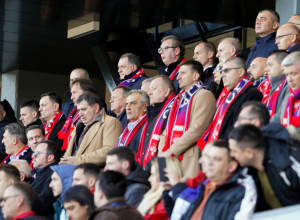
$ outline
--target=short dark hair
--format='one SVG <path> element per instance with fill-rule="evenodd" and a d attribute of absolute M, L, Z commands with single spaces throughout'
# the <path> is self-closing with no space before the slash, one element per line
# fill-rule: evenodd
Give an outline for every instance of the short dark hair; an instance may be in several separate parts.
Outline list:
<path fill-rule="evenodd" d="M 14 136 L 18 138 L 22 143 L 26 145 L 27 143 L 27 139 L 25 131 L 25 127 L 22 125 L 18 123 L 11 123 L 7 125 L 4 128 L 5 131 L 8 131 L 11 136 Z"/>
<path fill-rule="evenodd" d="M 199 74 L 199 81 L 201 81 L 203 77 L 203 68 L 202 64 L 197 61 L 193 60 L 188 60 L 180 64 L 180 66 L 189 66 L 193 72 L 198 72 Z"/>
<path fill-rule="evenodd" d="M 49 96 L 50 101 L 53 103 L 58 103 L 59 105 L 59 110 L 61 110 L 62 102 L 62 101 L 61 97 L 56 94 L 57 93 L 52 92 L 49 92 L 42 94 L 41 97 L 42 98 L 46 96 Z"/>
<path fill-rule="evenodd" d="M 251 108 L 249 112 L 249 114 L 250 114 L 256 117 L 260 120 L 261 125 L 264 126 L 268 124 L 270 119 L 270 114 L 268 108 L 262 103 L 258 101 L 247 101 L 242 105 L 242 109 L 246 107 L 250 106 Z"/>
<path fill-rule="evenodd" d="M 125 176 L 122 173 L 114 171 L 104 171 L 106 172 L 101 172 L 98 177 L 99 187 L 99 189 L 103 192 L 107 199 L 111 199 L 117 197 L 124 197 L 126 191 L 127 185 L 127 180 Z"/>
<path fill-rule="evenodd" d="M 141 67 L 140 60 L 139 56 L 135 54 L 131 53 L 126 53 L 122 55 L 121 55 L 120 59 L 123 58 L 127 57 L 128 59 L 128 61 L 129 63 L 137 66 L 137 68 Z"/>
<path fill-rule="evenodd" d="M 8 180 L 8 178 L 10 178 L 14 180 L 15 181 L 20 181 L 20 174 L 17 168 L 14 166 L 10 164 L 4 164 L 0 166 L 0 171 L 3 171 L 6 175 Z"/>
<path fill-rule="evenodd" d="M 76 84 L 78 83 L 80 88 L 85 92 L 89 92 L 96 93 L 94 84 L 91 79 L 87 79 L 79 78 L 77 79 L 75 79 L 71 84 L 71 88 Z"/>
<path fill-rule="evenodd" d="M 41 144 L 47 144 L 47 148 L 46 150 L 49 155 L 54 155 L 54 158 L 55 162 L 59 162 L 61 154 L 60 148 L 59 147 L 56 142 L 55 142 L 51 140 L 45 140 L 38 143 Z"/>
<path fill-rule="evenodd" d="M 77 169 L 83 169 L 83 173 L 86 175 L 92 176 L 96 178 L 97 178 L 100 171 L 98 166 L 96 164 L 90 163 L 82 163 L 84 164 L 80 164 L 75 167 L 74 172 Z"/>
<path fill-rule="evenodd" d="M 228 154 L 228 158 L 231 159 L 232 159 L 230 155 L 230 153 L 229 144 L 227 140 L 219 139 L 217 140 L 215 140 L 208 143 L 209 144 L 210 144 L 215 147 L 226 149 Z"/>
<path fill-rule="evenodd" d="M 261 13 L 264 11 L 268 11 L 271 15 L 271 19 L 274 21 L 272 22 L 276 22 L 276 20 L 279 24 L 280 20 L 280 15 L 275 11 L 271 9 L 264 9 L 258 12 Z"/>
<path fill-rule="evenodd" d="M 94 202 L 93 195 L 88 189 L 88 188 L 82 185 L 77 185 L 70 187 L 64 194 L 62 199 L 63 199 L 64 204 L 66 202 L 74 201 L 77 202 L 82 206 L 87 205 L 88 207 L 88 215 L 90 216 L 94 210 L 95 208 Z"/>
<path fill-rule="evenodd" d="M 18 181 L 8 186 L 11 187 L 12 187 L 17 191 L 22 194 L 24 198 L 25 204 L 31 207 L 31 209 L 34 203 L 35 199 L 36 196 L 34 191 L 31 185 L 25 182 L 22 182 Z"/>
<path fill-rule="evenodd" d="M 120 146 L 120 147 L 115 148 L 111 150 L 107 153 L 107 157 L 108 156 L 116 155 L 118 158 L 118 160 L 122 161 L 126 160 L 129 161 L 131 171 L 135 170 L 136 166 L 135 155 L 133 151 L 129 148 L 124 146 Z"/>
<path fill-rule="evenodd" d="M 40 125 L 32 125 L 26 128 L 26 136 L 28 132 L 35 129 L 39 129 L 41 132 L 43 136 L 45 136 L 45 132 L 44 128 Z"/>
<path fill-rule="evenodd" d="M 238 147 L 244 150 L 247 147 L 259 150 L 264 150 L 266 145 L 265 142 L 263 134 L 260 129 L 255 126 L 251 124 L 243 124 L 233 129 L 229 134 L 228 138 L 237 141 L 238 145 Z"/>
<path fill-rule="evenodd" d="M 116 89 L 122 89 L 123 95 L 125 98 L 129 95 L 128 94 L 132 89 L 130 87 L 124 86 L 117 86 L 114 88 L 113 89 L 114 92 Z"/>
<path fill-rule="evenodd" d="M 77 104 L 82 103 L 80 102 L 85 101 L 87 102 L 89 106 L 94 106 L 96 104 L 100 105 L 99 106 L 100 109 L 101 107 L 101 103 L 99 98 L 96 94 L 89 92 L 84 92 L 84 93 L 80 95 L 76 101 Z"/>
<path fill-rule="evenodd" d="M 172 46 L 174 47 L 178 47 L 180 50 L 180 57 L 183 57 L 185 54 L 185 46 L 182 40 L 178 37 L 174 35 L 170 35 L 165 37 L 161 40 L 161 44 L 162 43 L 167 40 L 171 39 L 172 41 Z"/>
<path fill-rule="evenodd" d="M 39 108 L 39 102 L 35 100 L 30 100 L 28 101 L 27 101 L 23 103 L 20 105 L 20 109 L 26 107 L 27 107 L 32 111 L 37 112 L 37 115 L 38 119 L 40 115 Z"/>
<path fill-rule="evenodd" d="M 288 54 L 286 50 L 274 50 L 276 51 L 272 51 L 268 56 L 269 57 L 273 55 L 274 55 L 277 62 L 278 63 L 280 63 L 281 64 L 283 60 Z"/>

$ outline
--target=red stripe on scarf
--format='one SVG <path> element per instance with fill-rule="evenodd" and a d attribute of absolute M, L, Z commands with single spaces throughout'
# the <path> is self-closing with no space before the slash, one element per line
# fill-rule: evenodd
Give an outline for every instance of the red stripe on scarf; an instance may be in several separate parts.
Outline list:
<path fill-rule="evenodd" d="M 293 125 L 296 127 L 300 127 L 300 89 L 298 89 L 293 92 L 291 88 L 290 89 L 290 93 L 291 93 L 288 99 L 285 109 L 282 121 L 282 125 L 285 127 L 287 127 L 289 125 Z"/>
<path fill-rule="evenodd" d="M 271 120 L 274 114 L 275 114 L 277 109 L 276 109 L 278 98 L 283 86 L 286 84 L 286 77 L 279 86 L 273 93 L 270 97 L 267 104 L 268 109 L 270 113 L 270 118 Z"/>
<path fill-rule="evenodd" d="M 258 87 L 257 89 L 261 92 L 262 92 L 263 96 L 263 98 L 261 102 L 266 105 L 267 105 L 269 97 L 270 89 L 271 91 L 271 86 L 270 82 L 269 77 L 267 78 L 262 82 L 261 83 Z"/>
<path fill-rule="evenodd" d="M 129 79 L 125 80 L 118 84 L 120 85 L 117 86 L 126 86 L 130 87 L 137 79 L 135 78 L 139 78 L 143 76 L 144 74 L 145 76 L 145 71 L 142 67 L 134 76 Z"/>
<path fill-rule="evenodd" d="M 170 75 L 169 77 L 173 82 L 174 80 L 177 76 L 180 66 L 180 64 L 181 64 L 187 60 L 184 58 L 183 59 L 177 66 L 174 70 Z"/>
<path fill-rule="evenodd" d="M 48 140 L 51 133 L 56 124 L 62 115 L 62 111 L 58 111 L 60 112 L 57 112 L 53 118 L 48 122 L 44 125 L 45 133 L 46 140 Z"/>

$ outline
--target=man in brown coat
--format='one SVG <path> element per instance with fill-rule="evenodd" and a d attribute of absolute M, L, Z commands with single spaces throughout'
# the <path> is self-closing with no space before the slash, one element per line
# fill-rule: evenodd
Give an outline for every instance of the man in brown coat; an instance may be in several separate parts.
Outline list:
<path fill-rule="evenodd" d="M 181 165 L 183 169 L 184 178 L 194 178 L 200 170 L 198 162 L 200 155 L 200 149 L 196 144 L 197 141 L 202 135 L 209 125 L 216 110 L 216 101 L 214 95 L 203 87 L 201 80 L 203 75 L 203 67 L 199 62 L 192 60 L 191 61 L 187 61 L 181 64 L 177 78 L 179 85 L 182 90 L 175 99 L 169 115 L 169 118 L 165 130 L 161 136 L 158 148 L 159 150 L 159 156 L 170 157 L 168 156 L 175 155 L 181 161 Z"/>
<path fill-rule="evenodd" d="M 93 163 L 103 166 L 105 162 L 106 158 L 106 153 L 112 149 L 115 145 L 120 134 L 122 130 L 122 125 L 117 119 L 110 116 L 106 115 L 105 111 L 100 106 L 100 101 L 98 96 L 90 92 L 86 92 L 79 96 L 76 102 L 79 113 L 81 120 L 77 123 L 76 128 L 72 131 L 71 139 L 66 152 L 63 158 L 61 158 L 60 164 L 72 164 L 76 165 L 84 163 Z"/>

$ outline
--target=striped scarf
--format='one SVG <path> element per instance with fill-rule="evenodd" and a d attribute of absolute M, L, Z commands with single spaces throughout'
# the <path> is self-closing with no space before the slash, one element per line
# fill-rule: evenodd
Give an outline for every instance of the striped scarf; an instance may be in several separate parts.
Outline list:
<path fill-rule="evenodd" d="M 56 124 L 62 116 L 62 111 L 58 111 L 60 112 L 57 112 L 53 118 L 48 122 L 44 125 L 45 134 L 46 140 L 49 140 L 49 137 L 52 131 Z"/>
<path fill-rule="evenodd" d="M 282 124 L 285 128 L 286 127 L 289 125 L 293 125 L 296 127 L 300 127 L 300 89 L 298 89 L 294 91 L 290 88 L 290 96 L 288 99 L 285 109 L 282 121 Z"/>
<path fill-rule="evenodd" d="M 145 71 L 142 67 L 134 76 L 129 79 L 123 81 L 117 86 L 125 86 L 129 87 L 140 78 L 145 75 Z"/>
<path fill-rule="evenodd" d="M 276 89 L 270 97 L 267 104 L 267 107 L 269 111 L 270 115 L 270 119 L 272 119 L 273 115 L 276 113 L 277 109 L 276 110 L 278 98 L 282 88 L 287 84 L 286 79 L 286 77 L 282 82 Z"/>
<path fill-rule="evenodd" d="M 261 102 L 266 105 L 267 105 L 267 103 L 268 101 L 271 88 L 271 86 L 269 78 L 268 78 L 262 82 L 258 87 L 257 89 L 263 94 L 263 98 Z"/>

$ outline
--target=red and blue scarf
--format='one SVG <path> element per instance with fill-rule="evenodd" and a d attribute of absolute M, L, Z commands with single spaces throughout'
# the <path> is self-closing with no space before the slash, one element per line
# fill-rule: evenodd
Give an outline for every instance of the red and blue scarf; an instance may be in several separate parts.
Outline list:
<path fill-rule="evenodd" d="M 57 112 L 53 118 L 48 122 L 44 125 L 45 135 L 46 140 L 49 140 L 49 137 L 52 131 L 56 124 L 62 116 L 62 111 L 58 111 L 60 112 Z"/>
<path fill-rule="evenodd" d="M 22 148 L 20 152 L 13 158 L 11 158 L 12 155 L 10 154 L 2 161 L 0 165 L 5 164 L 7 164 L 12 160 L 20 159 L 22 157 L 30 150 L 30 148 L 27 144 L 24 148 Z"/>
<path fill-rule="evenodd" d="M 140 127 L 144 125 L 144 124 L 147 120 L 147 114 L 144 114 L 140 119 L 136 121 L 130 131 L 129 129 L 128 126 L 128 124 L 122 133 L 121 134 L 117 142 L 116 147 L 123 146 L 128 146 L 131 141 Z"/>
<path fill-rule="evenodd" d="M 153 158 L 156 156 L 159 140 L 159 136 L 161 135 L 164 123 L 167 119 L 173 103 L 175 98 L 175 95 L 174 95 L 169 98 L 168 98 L 160 112 L 156 120 L 147 146 L 146 151 L 143 159 L 143 153 L 144 139 L 148 125 L 148 120 L 145 124 L 142 131 L 141 142 L 140 142 L 138 151 L 136 155 L 136 160 L 141 166 L 145 167 L 148 162 Z"/>
<path fill-rule="evenodd" d="M 129 87 L 140 78 L 145 75 L 145 71 L 142 67 L 134 76 L 129 79 L 123 81 L 117 86 L 125 86 Z"/>
<path fill-rule="evenodd" d="M 276 110 L 278 98 L 282 88 L 287 84 L 286 79 L 286 77 L 273 93 L 270 97 L 267 104 L 267 107 L 269 111 L 270 115 L 270 119 L 272 118 L 275 113 L 276 113 L 277 109 Z"/>
<path fill-rule="evenodd" d="M 205 146 L 206 143 L 210 141 L 217 140 L 219 136 L 222 125 L 227 112 L 229 108 L 235 100 L 239 95 L 242 92 L 248 87 L 253 84 L 245 75 L 235 87 L 232 91 L 227 90 L 227 88 L 224 88 L 217 101 L 217 110 L 215 114 L 212 122 L 208 128 L 204 133 L 200 139 L 198 140 L 197 145 L 203 150 Z"/>
<path fill-rule="evenodd" d="M 71 135 L 73 131 L 76 126 L 76 125 L 80 118 L 79 113 L 77 110 L 77 108 L 76 106 L 68 117 L 62 128 L 58 133 L 58 138 L 62 140 L 63 140 L 63 144 L 61 148 L 61 151 L 66 151 L 71 138 Z"/>
<path fill-rule="evenodd" d="M 300 127 L 300 89 L 298 89 L 294 91 L 290 88 L 290 96 L 288 99 L 285 109 L 282 121 L 282 125 L 285 127 L 289 126 L 287 125 L 292 125 L 296 127 Z"/>
<path fill-rule="evenodd" d="M 261 102 L 266 105 L 267 105 L 268 101 L 271 88 L 271 84 L 270 83 L 269 77 L 267 77 L 258 87 L 257 89 L 263 94 L 263 98 Z"/>
<path fill-rule="evenodd" d="M 162 152 L 164 152 L 168 150 L 173 144 L 178 139 L 183 135 L 188 128 L 192 104 L 192 101 L 196 93 L 203 88 L 203 86 L 202 82 L 198 82 L 192 86 L 192 88 L 187 91 L 182 90 L 175 98 L 170 112 L 169 115 L 167 126 L 166 130 L 165 145 L 162 150 Z M 184 155 L 180 155 L 178 160 L 182 160 L 183 156 Z"/>
<path fill-rule="evenodd" d="M 174 80 L 175 79 L 176 79 L 179 72 L 180 66 L 180 64 L 186 61 L 186 60 L 184 57 L 182 60 L 173 71 L 170 75 L 169 77 L 173 82 Z"/>

